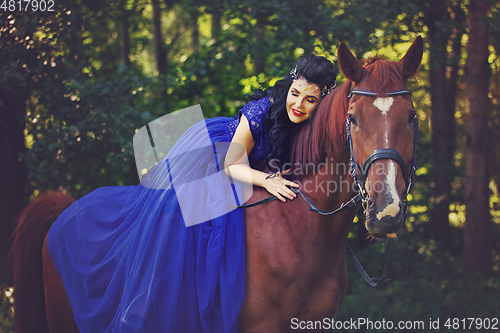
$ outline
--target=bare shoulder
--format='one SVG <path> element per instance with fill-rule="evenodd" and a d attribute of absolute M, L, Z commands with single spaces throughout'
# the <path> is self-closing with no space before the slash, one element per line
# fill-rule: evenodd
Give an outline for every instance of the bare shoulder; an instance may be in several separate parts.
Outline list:
<path fill-rule="evenodd" d="M 242 114 L 239 124 L 232 139 L 229 149 L 226 156 L 226 166 L 234 164 L 244 163 L 255 145 L 255 141 L 252 135 L 247 118 Z"/>
<path fill-rule="evenodd" d="M 256 143 L 253 137 L 251 132 L 250 127 L 248 120 L 245 115 L 241 114 L 240 122 L 236 130 L 231 143 L 236 143 L 244 146 L 248 155 Z"/>

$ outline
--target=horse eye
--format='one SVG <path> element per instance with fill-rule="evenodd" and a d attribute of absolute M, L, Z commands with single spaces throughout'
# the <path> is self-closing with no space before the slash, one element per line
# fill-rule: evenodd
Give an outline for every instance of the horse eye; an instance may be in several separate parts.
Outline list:
<path fill-rule="evenodd" d="M 350 120 L 351 125 L 358 126 L 357 122 L 355 118 L 352 114 L 349 114 L 348 116 L 349 118 L 349 122 Z"/>
<path fill-rule="evenodd" d="M 414 111 L 412 112 L 411 112 L 408 119 L 408 123 L 411 124 L 414 122 L 417 116 L 416 112 Z"/>

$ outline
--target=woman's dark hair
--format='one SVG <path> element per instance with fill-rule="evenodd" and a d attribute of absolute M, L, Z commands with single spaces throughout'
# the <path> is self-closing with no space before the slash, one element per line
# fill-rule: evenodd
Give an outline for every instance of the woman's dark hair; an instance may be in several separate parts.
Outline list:
<path fill-rule="evenodd" d="M 272 147 L 272 151 L 267 158 L 267 166 L 274 172 L 279 171 L 272 167 L 278 165 L 282 170 L 285 163 L 289 163 L 290 143 L 296 131 L 301 124 L 296 124 L 290 121 L 286 109 L 286 101 L 289 89 L 292 84 L 294 79 L 290 73 L 286 77 L 276 82 L 275 85 L 264 90 L 260 89 L 255 90 L 252 95 L 245 95 L 248 99 L 255 100 L 268 97 L 272 100 L 265 124 L 265 128 L 268 132 L 268 137 Z M 296 65 L 296 73 L 298 78 L 302 77 L 308 81 L 317 85 L 321 88 L 334 86 L 338 70 L 330 61 L 320 56 L 310 55 L 299 58 Z M 273 163 L 269 162 L 274 159 Z"/>

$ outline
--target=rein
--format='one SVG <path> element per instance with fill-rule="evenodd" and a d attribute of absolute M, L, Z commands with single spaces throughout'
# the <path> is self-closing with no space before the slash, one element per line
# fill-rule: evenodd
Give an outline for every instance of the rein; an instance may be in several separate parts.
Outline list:
<path fill-rule="evenodd" d="M 374 287 L 385 281 L 390 281 L 390 279 L 386 277 L 391 264 L 397 242 L 397 238 L 392 240 L 392 242 L 382 274 L 380 278 L 371 278 L 366 272 L 352 250 L 348 243 L 346 243 L 346 249 L 349 256 L 353 261 L 354 264 L 358 271 L 368 284 Z M 309 210 L 325 216 L 332 215 L 355 207 L 362 199 L 361 193 L 359 193 L 348 201 L 344 203 L 337 209 L 329 212 L 318 209 L 307 196 L 298 189 L 289 187 L 294 193 L 299 193 L 310 207 Z M 250 204 L 235 206 L 228 202 L 228 204 L 235 208 L 250 208 L 271 202 L 278 199 L 277 197 L 273 195 Z"/>
<path fill-rule="evenodd" d="M 358 194 L 352 198 L 348 201 L 342 204 L 338 209 L 331 211 L 323 211 L 317 208 L 309 198 L 302 192 L 299 189 L 287 186 L 291 191 L 302 196 L 302 197 L 310 207 L 308 210 L 326 216 L 335 214 L 354 207 L 362 200 L 361 194 Z M 249 204 L 238 206 L 232 205 L 231 203 L 227 202 L 229 205 L 235 208 L 249 208 L 269 203 L 278 199 L 276 196 L 273 195 L 268 197 Z"/>
<path fill-rule="evenodd" d="M 418 120 L 415 116 L 413 120 L 414 132 L 412 160 L 408 166 L 403 158 L 395 149 L 387 148 L 377 149 L 371 153 L 362 167 L 355 161 L 351 133 L 351 125 L 350 118 L 346 117 L 347 136 L 350 149 L 350 171 L 353 176 L 355 183 L 359 189 L 359 193 L 348 201 L 344 203 L 338 208 L 332 211 L 323 211 L 317 208 L 310 199 L 305 196 L 299 189 L 288 187 L 295 193 L 299 193 L 310 207 L 309 211 L 315 212 L 321 215 L 326 216 L 333 215 L 342 211 L 356 207 L 361 200 L 365 209 L 368 196 L 365 186 L 366 177 L 370 168 L 377 160 L 384 159 L 388 159 L 396 161 L 400 165 L 405 181 L 404 214 L 406 220 L 407 210 L 407 197 L 414 181 L 417 164 L 416 148 L 418 141 Z M 348 243 L 346 243 L 346 249 L 349 256 L 353 261 L 358 271 L 368 284 L 374 287 L 386 281 L 392 280 L 387 277 L 395 250 L 398 239 L 394 238 L 391 244 L 385 264 L 380 278 L 371 278 L 366 272 L 352 250 Z M 238 206 L 230 205 L 236 208 L 248 208 L 258 206 L 278 199 L 274 195 L 249 204 Z M 378 97 L 378 93 L 353 88 L 348 96 L 349 101 L 353 95 L 361 95 L 371 97 Z M 387 92 L 386 97 L 395 97 L 409 94 L 411 97 L 411 91 L 407 89 Z"/>

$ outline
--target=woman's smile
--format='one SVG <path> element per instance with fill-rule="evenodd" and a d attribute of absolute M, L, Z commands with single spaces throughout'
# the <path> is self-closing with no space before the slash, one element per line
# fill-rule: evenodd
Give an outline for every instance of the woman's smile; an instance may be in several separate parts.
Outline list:
<path fill-rule="evenodd" d="M 299 117 L 303 115 L 304 115 L 304 113 L 292 108 L 292 113 L 297 116 Z"/>

